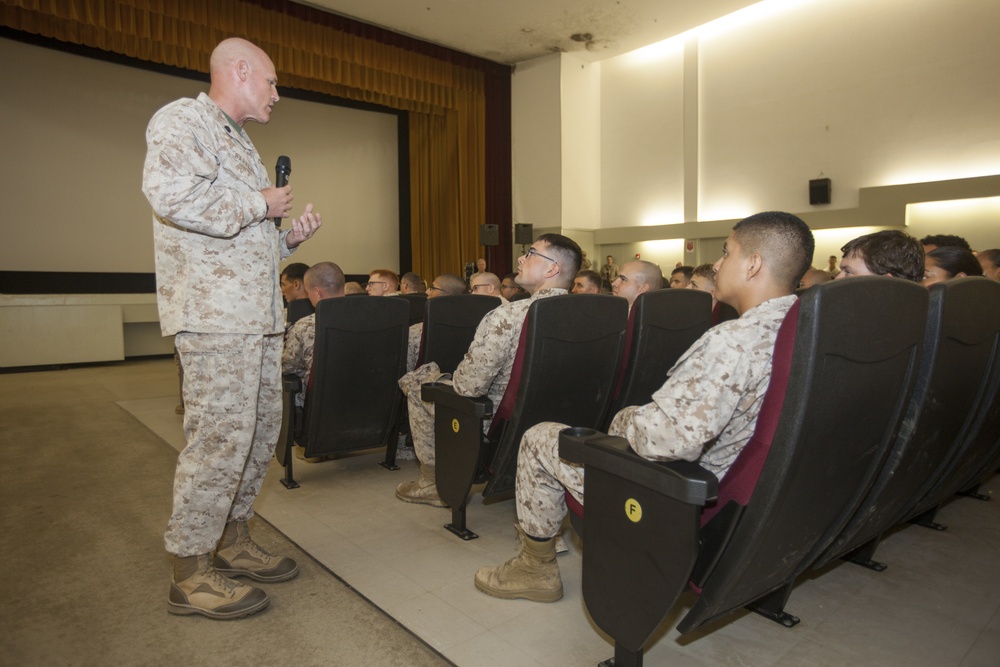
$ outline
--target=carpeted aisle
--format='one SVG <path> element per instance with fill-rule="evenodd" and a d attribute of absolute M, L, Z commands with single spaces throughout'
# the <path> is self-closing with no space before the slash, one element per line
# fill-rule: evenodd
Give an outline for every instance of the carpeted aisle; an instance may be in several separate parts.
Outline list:
<path fill-rule="evenodd" d="M 262 520 L 254 521 L 254 536 L 267 548 L 296 557 L 303 572 L 293 581 L 263 586 L 272 599 L 268 609 L 244 620 L 220 622 L 197 617 L 175 617 L 166 612 L 170 562 L 162 547 L 162 532 L 169 514 L 175 451 L 114 403 L 118 401 L 170 395 L 177 383 L 172 367 L 162 361 L 138 361 L 65 370 L 0 375 L 0 548 L 5 569 L 0 600 L 0 665 L 199 665 L 224 663 L 318 665 L 448 665 L 447 661 L 333 576 Z"/>

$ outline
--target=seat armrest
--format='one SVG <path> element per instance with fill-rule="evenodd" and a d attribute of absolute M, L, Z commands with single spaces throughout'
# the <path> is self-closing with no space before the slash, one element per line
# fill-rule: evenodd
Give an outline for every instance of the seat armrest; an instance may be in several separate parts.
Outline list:
<path fill-rule="evenodd" d="M 302 390 L 302 385 L 301 378 L 294 374 L 288 373 L 290 374 L 283 374 L 282 379 L 282 388 L 284 392 L 297 393 Z"/>
<path fill-rule="evenodd" d="M 634 452 L 626 439 L 601 433 L 590 429 L 568 428 L 559 433 L 559 456 L 568 461 L 598 468 L 672 498 L 691 504 L 703 506 L 716 499 L 718 491 L 718 480 L 715 475 L 695 463 L 686 461 L 648 461 Z"/>
<path fill-rule="evenodd" d="M 421 389 L 421 399 L 426 402 L 433 402 L 481 419 L 488 418 L 493 415 L 493 403 L 488 397 L 467 397 L 456 394 L 452 385 L 444 383 L 433 382 L 422 384 Z"/>

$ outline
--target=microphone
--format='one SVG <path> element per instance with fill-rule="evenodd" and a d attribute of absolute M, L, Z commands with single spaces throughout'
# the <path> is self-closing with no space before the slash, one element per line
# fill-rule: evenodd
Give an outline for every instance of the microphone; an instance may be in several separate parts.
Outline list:
<path fill-rule="evenodd" d="M 286 186 L 291 172 L 291 168 L 290 159 L 284 155 L 278 157 L 275 169 L 276 176 L 275 181 L 275 186 L 279 188 Z M 281 217 L 275 217 L 274 221 L 276 228 L 280 228 L 281 224 Z"/>

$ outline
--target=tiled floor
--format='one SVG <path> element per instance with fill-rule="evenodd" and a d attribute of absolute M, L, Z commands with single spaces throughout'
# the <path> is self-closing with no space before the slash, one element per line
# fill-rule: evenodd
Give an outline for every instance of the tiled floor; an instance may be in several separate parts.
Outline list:
<path fill-rule="evenodd" d="M 570 552 L 559 557 L 565 589 L 565 599 L 553 604 L 496 600 L 478 592 L 471 581 L 477 566 L 502 563 L 515 552 L 513 501 L 484 506 L 476 497 L 470 504 L 467 523 L 481 538 L 464 543 L 441 527 L 451 519 L 449 511 L 403 503 L 394 498 L 395 485 L 416 475 L 416 462 L 401 462 L 402 470 L 393 473 L 377 466 L 381 453 L 368 453 L 319 464 L 297 462 L 296 478 L 303 486 L 290 492 L 278 483 L 283 470 L 274 463 L 257 503 L 257 512 L 360 592 L 456 664 L 479 667 L 592 665 L 613 655 L 612 643 L 591 622 L 582 601 L 580 545 L 570 538 Z M 671 629 L 691 603 L 686 596 L 646 651 L 646 666 L 759 665 L 809 666 L 856 665 L 998 667 L 1000 661 L 1000 503 L 959 499 L 944 508 L 938 518 L 951 527 L 942 534 L 912 526 L 896 531 L 883 542 L 876 556 L 891 566 L 881 574 L 840 562 L 798 584 L 787 607 L 803 622 L 790 631 L 748 612 L 683 638 Z M 119 404 L 175 448 L 182 448 L 181 417 L 174 415 L 175 395 L 156 399 L 124 401 Z M 997 488 L 999 478 L 993 478 L 986 490 Z"/>

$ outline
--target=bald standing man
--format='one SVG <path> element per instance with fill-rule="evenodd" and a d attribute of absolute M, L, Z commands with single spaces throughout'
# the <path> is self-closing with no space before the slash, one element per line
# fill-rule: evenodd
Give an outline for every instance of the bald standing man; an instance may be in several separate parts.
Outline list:
<path fill-rule="evenodd" d="M 274 64 L 265 52 L 245 39 L 229 38 L 218 44 L 210 57 L 210 92 L 176 101 L 158 110 L 149 123 L 142 189 L 152 208 L 158 306 L 162 333 L 173 336 L 185 372 L 183 389 L 186 447 L 178 457 L 173 490 L 173 509 L 164 538 L 166 550 L 174 557 L 167 611 L 182 615 L 198 614 L 214 619 L 235 619 L 258 612 L 270 602 L 265 591 L 229 577 L 244 577 L 268 583 L 284 581 L 299 574 L 294 560 L 268 553 L 250 538 L 248 522 L 276 443 L 281 421 L 282 296 L 279 287 L 278 264 L 315 233 L 323 222 L 310 203 L 286 229 L 278 229 L 272 218 L 289 218 L 293 205 L 291 186 L 273 187 L 264 164 L 244 128 L 248 121 L 266 124 L 279 98 Z"/>

